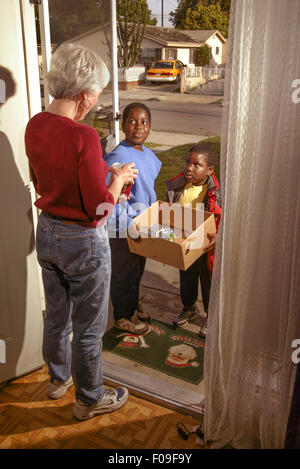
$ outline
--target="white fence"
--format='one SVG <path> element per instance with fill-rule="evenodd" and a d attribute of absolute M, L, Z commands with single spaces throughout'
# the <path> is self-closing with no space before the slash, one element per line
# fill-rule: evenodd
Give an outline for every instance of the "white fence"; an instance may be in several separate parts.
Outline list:
<path fill-rule="evenodd" d="M 121 82 L 136 82 L 144 80 L 145 68 L 144 66 L 134 66 L 136 67 L 126 68 L 119 68 L 118 71 L 118 81 Z"/>
<path fill-rule="evenodd" d="M 222 67 L 215 67 L 211 68 L 207 67 L 199 67 L 189 68 L 187 67 L 182 70 L 181 74 L 180 93 L 187 93 L 200 92 L 202 85 L 203 85 L 213 80 L 217 80 L 225 76 L 225 69 Z"/>

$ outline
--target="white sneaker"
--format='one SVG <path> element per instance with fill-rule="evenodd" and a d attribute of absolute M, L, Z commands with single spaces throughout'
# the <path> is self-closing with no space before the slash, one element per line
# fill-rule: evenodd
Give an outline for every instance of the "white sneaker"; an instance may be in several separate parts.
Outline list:
<path fill-rule="evenodd" d="M 66 392 L 69 387 L 73 385 L 73 380 L 71 375 L 70 378 L 65 382 L 54 381 L 49 383 L 48 385 L 47 392 L 47 396 L 53 399 L 58 399 L 62 397 Z"/>
<path fill-rule="evenodd" d="M 200 329 L 198 333 L 198 334 L 200 337 L 205 339 L 207 335 L 207 318 L 206 318 L 203 323 L 201 327 L 200 325 Z"/>
<path fill-rule="evenodd" d="M 130 319 L 124 318 L 122 318 L 116 321 L 115 320 L 114 326 L 117 328 L 130 333 L 140 335 L 138 334 L 143 334 L 149 331 L 149 327 L 148 324 L 139 320 L 137 311 L 136 310 L 134 314 Z"/>
<path fill-rule="evenodd" d="M 175 327 L 182 327 L 186 325 L 197 317 L 197 312 L 195 307 L 194 305 L 189 307 L 184 307 L 182 311 L 174 318 L 173 323 Z"/>
<path fill-rule="evenodd" d="M 86 420 L 98 415 L 106 413 L 112 412 L 120 408 L 127 402 L 128 396 L 128 390 L 123 387 L 110 388 L 112 387 L 104 386 L 104 395 L 102 399 L 96 404 L 90 406 L 78 399 L 75 404 L 73 408 L 73 415 L 79 420 Z"/>

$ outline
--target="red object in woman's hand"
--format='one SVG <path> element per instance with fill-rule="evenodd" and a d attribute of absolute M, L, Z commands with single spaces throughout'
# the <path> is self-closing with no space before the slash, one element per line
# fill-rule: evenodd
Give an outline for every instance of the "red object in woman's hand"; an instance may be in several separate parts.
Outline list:
<path fill-rule="evenodd" d="M 132 186 L 132 184 L 125 186 L 125 188 L 123 188 L 122 193 L 123 194 L 126 196 L 127 200 L 130 198 L 130 194 Z"/>

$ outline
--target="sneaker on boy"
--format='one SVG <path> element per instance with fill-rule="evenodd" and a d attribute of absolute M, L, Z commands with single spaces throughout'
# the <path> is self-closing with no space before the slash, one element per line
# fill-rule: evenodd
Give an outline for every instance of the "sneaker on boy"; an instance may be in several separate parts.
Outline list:
<path fill-rule="evenodd" d="M 73 380 L 71 375 L 70 378 L 65 382 L 54 381 L 49 383 L 47 388 L 47 392 L 46 392 L 48 397 L 54 399 L 58 399 L 62 397 L 66 392 L 69 387 L 73 385 Z"/>
<path fill-rule="evenodd" d="M 148 312 L 144 311 L 142 305 L 140 301 L 138 304 L 137 312 L 137 316 L 140 321 L 148 323 L 151 323 L 152 320 L 150 314 Z"/>
<path fill-rule="evenodd" d="M 97 403 L 93 405 L 88 405 L 78 399 L 75 404 L 73 408 L 73 416 L 79 420 L 86 420 L 98 415 L 106 413 L 112 412 L 120 408 L 127 402 L 128 396 L 128 390 L 123 387 L 118 387 L 114 388 L 106 386 L 104 388 L 104 395 L 102 399 Z"/>
<path fill-rule="evenodd" d="M 200 330 L 198 332 L 199 337 L 204 338 L 206 338 L 207 332 L 207 318 L 205 318 L 202 325 L 200 326 Z"/>
<path fill-rule="evenodd" d="M 114 326 L 117 328 L 130 333 L 135 334 L 143 334 L 149 331 L 149 325 L 139 319 L 137 310 L 134 314 L 130 319 L 124 318 L 122 318 L 116 321 L 115 320 Z"/>
<path fill-rule="evenodd" d="M 197 313 L 194 305 L 192 306 L 185 306 L 183 309 L 177 316 L 173 321 L 174 326 L 181 327 L 185 326 L 186 325 L 197 317 Z"/>

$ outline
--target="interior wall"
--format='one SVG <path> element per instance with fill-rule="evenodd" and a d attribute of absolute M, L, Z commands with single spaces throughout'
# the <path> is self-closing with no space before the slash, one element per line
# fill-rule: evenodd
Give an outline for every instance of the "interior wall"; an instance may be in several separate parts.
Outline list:
<path fill-rule="evenodd" d="M 41 351 L 42 337 L 42 305 L 39 273 L 35 249 L 32 204 L 29 188 L 29 172 L 24 143 L 24 131 L 30 117 L 41 109 L 39 86 L 38 67 L 35 31 L 34 8 L 27 0 L 0 0 L 0 75 L 2 94 L 0 105 L 0 172 L 1 176 L 0 193 L 1 220 L 0 243 L 0 339 L 5 343 L 6 355 L 5 363 L 0 363 L 0 383 L 30 371 L 40 366 L 43 362 Z"/>

